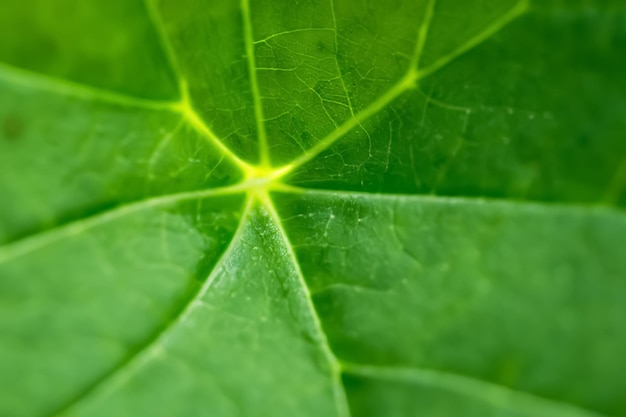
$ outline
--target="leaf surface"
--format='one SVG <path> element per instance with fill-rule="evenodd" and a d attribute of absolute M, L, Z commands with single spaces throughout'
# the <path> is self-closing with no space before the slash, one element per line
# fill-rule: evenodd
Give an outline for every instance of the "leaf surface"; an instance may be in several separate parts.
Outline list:
<path fill-rule="evenodd" d="M 626 62 L 619 52 L 626 47 L 626 5 L 620 1 L 433 0 L 355 1 L 112 0 L 75 2 L 38 0 L 0 4 L 0 389 L 0 415 L 13 416 L 374 416 L 625 416 L 626 278 L 622 245 L 626 231 L 626 140 L 626 80 L 621 71 Z"/>

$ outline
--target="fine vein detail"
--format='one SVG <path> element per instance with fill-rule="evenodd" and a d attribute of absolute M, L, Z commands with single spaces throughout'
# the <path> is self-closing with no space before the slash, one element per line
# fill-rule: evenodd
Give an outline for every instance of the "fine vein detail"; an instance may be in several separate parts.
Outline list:
<path fill-rule="evenodd" d="M 181 114 L 187 121 L 225 156 L 239 167 L 247 177 L 251 177 L 261 169 L 270 169 L 270 161 L 267 134 L 265 128 L 261 96 L 257 78 L 249 0 L 241 0 L 241 4 L 245 34 L 245 44 L 258 133 L 261 162 L 261 167 L 254 167 L 241 159 L 211 129 L 193 107 L 186 80 L 181 75 L 179 66 L 172 47 L 166 36 L 165 30 L 155 6 L 151 0 L 145 0 L 146 8 L 161 41 L 164 51 L 173 70 L 178 77 L 181 97 L 179 101 L 163 101 L 139 98 L 25 70 L 0 63 L 0 77 L 18 84 L 85 99 L 91 99 L 114 104 L 151 110 L 163 110 Z M 527 10 L 529 6 L 528 0 L 522 0 L 499 19 L 495 21 L 484 30 L 447 55 L 441 58 L 426 68 L 417 70 L 434 10 L 435 0 L 429 0 L 424 20 L 418 31 L 416 50 L 406 74 L 395 84 L 375 101 L 349 119 L 307 151 L 279 169 L 283 176 L 305 164 L 327 149 L 352 130 L 380 111 L 405 92 L 415 88 L 419 80 L 431 75 L 464 53 L 480 44 Z"/>
<path fill-rule="evenodd" d="M 528 0 L 522 0 L 518 3 L 503 16 L 495 21 L 479 34 L 469 40 L 449 54 L 441 58 L 425 69 L 419 69 L 418 67 L 434 11 L 435 0 L 430 0 L 427 6 L 426 16 L 418 32 L 415 53 L 405 75 L 382 95 L 336 129 L 299 157 L 295 158 L 288 166 L 290 171 L 292 171 L 308 162 L 326 150 L 357 126 L 379 112 L 402 94 L 417 87 L 419 80 L 431 75 L 451 62 L 459 56 L 482 43 L 528 9 Z"/>

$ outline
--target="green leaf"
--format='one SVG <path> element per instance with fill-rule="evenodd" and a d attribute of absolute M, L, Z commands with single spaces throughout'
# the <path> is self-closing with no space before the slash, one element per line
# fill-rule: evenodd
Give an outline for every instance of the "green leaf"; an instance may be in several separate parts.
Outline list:
<path fill-rule="evenodd" d="M 8 0 L 0 8 L 0 417 L 182 416 L 433 417 L 626 416 L 626 266 L 623 244 L 626 233 L 626 76 L 626 4 L 620 0 L 309 0 L 296 2 L 272 0 L 84 0 Z"/>

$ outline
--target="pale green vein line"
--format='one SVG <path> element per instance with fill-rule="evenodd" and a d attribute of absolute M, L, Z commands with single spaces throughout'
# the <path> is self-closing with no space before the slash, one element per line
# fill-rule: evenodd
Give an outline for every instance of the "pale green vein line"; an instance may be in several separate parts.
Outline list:
<path fill-rule="evenodd" d="M 147 166 L 148 166 L 148 170 L 147 177 L 152 180 L 152 179 L 156 178 L 154 171 L 155 166 L 161 157 L 164 151 L 171 142 L 176 135 L 180 130 L 184 124 L 185 118 L 181 117 L 174 129 L 164 135 L 153 150 L 150 155 Z"/>
<path fill-rule="evenodd" d="M 320 346 L 323 352 L 326 357 L 331 370 L 331 376 L 333 384 L 333 391 L 339 417 L 350 417 L 350 410 L 348 404 L 345 390 L 341 378 L 341 370 L 337 359 L 332 350 L 322 327 L 321 321 L 313 303 L 311 294 L 300 267 L 298 260 L 279 215 L 270 197 L 267 193 L 263 193 L 260 197 L 263 205 L 269 213 L 273 220 L 295 269 L 298 281 L 300 285 L 316 331 L 320 342 Z"/>
<path fill-rule="evenodd" d="M 312 27 L 310 28 L 304 28 L 289 30 L 281 32 L 276 33 L 266 37 L 266 38 L 260 40 L 254 41 L 254 44 L 266 43 L 268 41 L 277 37 L 291 34 L 304 32 L 321 31 L 332 31 L 332 28 L 318 28 Z"/>
<path fill-rule="evenodd" d="M 522 0 L 498 19 L 494 21 L 484 30 L 448 54 L 442 57 L 427 67 L 419 71 L 418 80 L 431 75 L 442 68 L 461 55 L 481 44 L 503 28 L 512 21 L 526 12 L 529 7 L 529 0 Z"/>
<path fill-rule="evenodd" d="M 123 106 L 154 110 L 163 110 L 176 111 L 177 102 L 163 101 L 141 98 L 127 95 L 74 82 L 64 79 L 46 75 L 15 67 L 9 65 L 4 63 L 0 63 L 0 78 L 29 88 L 37 89 L 77 98 L 94 100 Z"/>
<path fill-rule="evenodd" d="M 557 202 L 533 200 L 522 200 L 475 196 L 452 196 L 425 194 L 374 193 L 372 192 L 337 190 L 314 188 L 305 188 L 281 183 L 272 185 L 272 191 L 301 195 L 324 196 L 340 198 L 356 198 L 376 200 L 395 200 L 419 202 L 424 203 L 458 205 L 481 205 L 492 208 L 496 205 L 511 206 L 529 209 L 544 210 L 561 210 L 572 212 L 603 214 L 622 216 L 626 216 L 626 210 L 601 203 L 592 203 L 588 204 L 571 202 Z"/>
<path fill-rule="evenodd" d="M 252 22 L 249 4 L 249 0 L 241 0 L 241 4 L 244 29 L 245 45 L 251 88 L 254 104 L 254 109 L 258 135 L 261 166 L 266 167 L 270 166 L 269 150 L 268 146 L 267 135 L 264 121 L 265 119 L 262 104 L 262 100 L 258 83 L 254 44 L 254 39 L 252 27 Z"/>
<path fill-rule="evenodd" d="M 334 0 L 330 0 L 330 7 L 331 13 L 334 29 L 334 39 L 335 49 L 334 60 L 339 79 L 344 93 L 346 97 L 350 111 L 352 117 L 356 117 L 355 116 L 353 105 L 345 83 L 341 68 L 340 67 L 338 59 L 339 48 L 338 29 L 335 10 Z"/>
<path fill-rule="evenodd" d="M 334 41 L 335 49 L 334 60 L 337 72 L 341 85 L 343 91 L 346 98 L 351 117 L 354 118 L 355 116 L 354 106 L 346 85 L 344 78 L 343 73 L 340 66 L 338 58 L 339 50 L 339 43 L 338 26 L 336 17 L 334 0 L 330 0 L 330 6 L 332 19 L 334 27 Z M 371 157 L 371 138 L 369 133 L 359 122 L 357 125 L 366 135 L 370 144 L 369 148 Z"/>
<path fill-rule="evenodd" d="M 418 35 L 416 44 L 416 48 L 411 62 L 410 68 L 416 71 L 418 70 L 423 52 L 429 32 L 431 23 L 433 17 L 436 0 L 429 0 L 426 9 L 424 18 L 422 23 L 418 31 Z"/>
<path fill-rule="evenodd" d="M 247 198 L 244 210 L 235 233 L 231 239 L 229 244 L 205 281 L 172 319 L 167 324 L 157 331 L 155 335 L 125 361 L 97 381 L 90 387 L 59 410 L 51 414 L 50 417 L 59 417 L 67 415 L 74 415 L 78 408 L 88 406 L 89 401 L 101 401 L 106 397 L 122 387 L 145 366 L 155 359 L 159 358 L 166 348 L 167 339 L 173 331 L 188 319 L 196 305 L 208 291 L 221 271 L 224 264 L 228 259 L 241 240 L 253 203 L 253 198 Z"/>
<path fill-rule="evenodd" d="M 348 133 L 355 127 L 360 125 L 369 118 L 380 111 L 391 102 L 403 93 L 411 88 L 415 87 L 415 73 L 409 72 L 398 82 L 377 99 L 355 115 L 355 116 L 349 119 L 307 151 L 287 165 L 289 172 L 303 165 L 330 147 L 338 140 Z"/>
<path fill-rule="evenodd" d="M 169 64 L 174 74 L 177 78 L 179 83 L 179 88 L 183 78 L 179 63 L 171 43 L 168 38 L 162 18 L 156 4 L 156 0 L 144 0 L 144 3 L 151 21 L 158 35 L 160 42 Z M 178 92 L 182 95 L 182 91 Z"/>
<path fill-rule="evenodd" d="M 384 367 L 341 362 L 342 369 L 345 373 L 368 378 L 394 381 L 437 388 L 479 400 L 491 405 L 511 410 L 530 416 L 563 417 L 605 417 L 601 414 L 590 410 L 584 409 L 576 405 L 546 398 L 513 389 L 500 385 L 465 376 L 440 371 L 416 368 Z"/>
<path fill-rule="evenodd" d="M 468 114 L 472 112 L 472 108 L 468 107 L 464 107 L 459 105 L 452 104 L 433 98 L 433 96 L 426 93 L 418 88 L 417 92 L 425 98 L 426 102 L 425 107 L 431 103 L 436 106 L 445 109 L 458 112 L 462 112 Z"/>
<path fill-rule="evenodd" d="M 93 228 L 131 214 L 161 206 L 178 203 L 187 200 L 245 192 L 251 186 L 247 183 L 243 182 L 236 185 L 197 191 L 184 192 L 156 197 L 120 206 L 104 212 L 31 235 L 10 243 L 0 246 L 0 264 L 21 257 L 67 238 L 80 235 Z"/>

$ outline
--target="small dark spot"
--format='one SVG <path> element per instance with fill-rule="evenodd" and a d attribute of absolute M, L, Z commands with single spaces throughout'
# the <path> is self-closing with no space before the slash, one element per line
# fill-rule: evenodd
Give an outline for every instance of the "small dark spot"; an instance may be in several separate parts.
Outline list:
<path fill-rule="evenodd" d="M 24 126 L 23 122 L 21 118 L 15 115 L 9 114 L 4 117 L 2 121 L 2 136 L 10 141 L 19 139 L 22 135 L 24 130 Z"/>
<path fill-rule="evenodd" d="M 317 48 L 319 52 L 324 52 L 326 50 L 326 46 L 323 41 L 318 41 L 317 44 Z"/>

